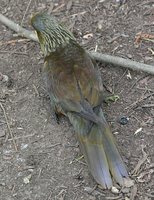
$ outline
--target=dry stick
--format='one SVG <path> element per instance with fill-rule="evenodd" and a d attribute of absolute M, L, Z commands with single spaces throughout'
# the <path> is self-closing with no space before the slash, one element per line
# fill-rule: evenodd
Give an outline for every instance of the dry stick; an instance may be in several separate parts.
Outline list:
<path fill-rule="evenodd" d="M 143 108 L 150 108 L 154 107 L 154 104 L 146 104 L 141 106 Z"/>
<path fill-rule="evenodd" d="M 133 70 L 140 70 L 154 75 L 154 66 L 141 63 L 127 59 L 122 58 L 114 56 L 103 54 L 95 52 L 89 52 L 89 54 L 92 58 L 101 62 L 106 62 L 104 63 L 112 64 L 118 66 L 124 67 L 125 68 L 129 68 Z M 0 21 L 8 27 L 18 33 L 18 35 L 25 37 L 34 41 L 37 41 L 38 43 L 38 39 L 36 35 L 31 31 L 29 31 L 23 28 L 17 24 L 10 20 L 6 17 L 1 14 L 0 15 Z"/>
<path fill-rule="evenodd" d="M 17 35 L 23 36 L 21 37 L 25 37 L 34 41 L 37 41 L 38 43 L 38 39 L 36 35 L 31 31 L 29 31 L 23 28 L 18 24 L 17 24 L 10 20 L 6 17 L 4 15 L 0 14 L 0 21 L 12 30 L 13 30 L 19 34 Z"/>
<path fill-rule="evenodd" d="M 8 129 L 10 135 L 12 139 L 14 147 L 16 152 L 18 151 L 16 143 L 14 139 L 14 137 L 10 127 L 6 113 L 5 109 L 2 104 L 1 102 L 0 105 L 0 106 L 4 114 L 4 115 Z"/>
<path fill-rule="evenodd" d="M 140 70 L 154 75 L 154 66 L 145 64 L 130 60 L 131 59 L 126 59 L 115 56 L 107 55 L 95 52 L 91 52 L 90 55 L 91 56 L 96 60 L 110 64 L 111 64 L 134 70 L 140 71 Z"/>

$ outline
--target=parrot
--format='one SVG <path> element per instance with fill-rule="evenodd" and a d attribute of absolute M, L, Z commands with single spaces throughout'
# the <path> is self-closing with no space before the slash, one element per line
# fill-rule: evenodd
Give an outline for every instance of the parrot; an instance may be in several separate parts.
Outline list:
<path fill-rule="evenodd" d="M 51 105 L 56 115 L 57 114 L 62 114 L 68 117 L 69 120 L 73 127 L 78 140 L 81 151 L 85 159 L 90 172 L 95 181 L 105 189 L 111 189 L 113 185 L 113 180 L 121 186 L 124 186 L 124 179 L 128 177 L 128 172 L 119 152 L 114 138 L 110 128 L 105 118 L 102 110 L 103 94 L 103 86 L 101 74 L 95 60 L 91 58 L 89 54 L 77 41 L 71 32 L 53 16 L 45 12 L 37 12 L 31 18 L 31 24 L 37 35 L 41 50 L 44 55 L 44 64 L 42 68 L 42 74 L 45 85 L 51 101 Z"/>

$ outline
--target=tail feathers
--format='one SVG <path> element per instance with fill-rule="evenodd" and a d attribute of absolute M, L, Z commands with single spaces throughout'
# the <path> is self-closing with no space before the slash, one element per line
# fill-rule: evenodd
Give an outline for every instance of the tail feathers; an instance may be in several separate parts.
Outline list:
<path fill-rule="evenodd" d="M 104 187 L 102 188 L 111 188 L 112 184 L 112 180 L 110 174 L 108 164 L 104 150 L 102 147 L 94 144 L 89 146 L 89 144 L 85 142 L 86 143 L 83 143 L 80 141 L 81 148 L 84 154 L 85 158 L 87 161 L 89 169 L 92 175 L 96 181 L 98 183 Z"/>
<path fill-rule="evenodd" d="M 106 153 L 106 155 L 111 173 L 115 180 L 121 185 L 123 185 L 123 177 L 128 177 L 128 174 L 125 166 L 119 153 L 114 140 L 113 136 L 109 127 L 104 117 L 102 110 L 100 108 L 100 112 L 99 115 L 104 123 L 104 127 L 103 125 L 102 130 L 103 135 L 102 138 L 104 149 L 104 150 Z"/>
<path fill-rule="evenodd" d="M 123 185 L 123 177 L 127 177 L 128 175 L 126 169 L 118 151 L 116 146 L 111 132 L 104 117 L 102 110 L 100 109 L 98 116 L 102 119 L 102 125 L 93 124 L 93 125 L 90 130 L 89 127 L 89 123 L 85 120 L 79 116 L 78 116 L 74 113 L 68 113 L 68 115 L 69 119 L 73 126 L 78 136 L 79 141 L 80 143 L 80 147 L 83 153 L 88 165 L 90 171 L 92 175 L 97 182 L 98 183 L 104 187 L 102 188 L 108 188 L 108 189 L 112 187 L 112 180 L 111 176 L 121 185 Z"/>

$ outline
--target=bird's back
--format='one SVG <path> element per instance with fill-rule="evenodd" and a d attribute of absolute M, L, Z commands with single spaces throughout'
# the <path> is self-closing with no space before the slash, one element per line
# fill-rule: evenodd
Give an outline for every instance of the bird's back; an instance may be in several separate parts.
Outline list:
<path fill-rule="evenodd" d="M 57 51 L 53 52 L 45 58 L 45 64 L 44 71 L 46 74 L 46 78 L 48 82 L 48 87 L 54 88 L 54 93 L 57 98 L 69 101 L 71 106 L 71 102 L 76 102 L 75 109 L 71 111 L 75 111 L 77 109 L 76 105 L 80 102 L 82 98 L 86 99 L 92 107 L 100 105 L 102 101 L 102 92 L 103 88 L 101 79 L 100 75 L 97 70 L 94 66 L 92 60 L 84 49 L 76 43 L 73 42 L 62 48 L 58 48 Z M 73 108 L 63 108 L 69 111 Z"/>

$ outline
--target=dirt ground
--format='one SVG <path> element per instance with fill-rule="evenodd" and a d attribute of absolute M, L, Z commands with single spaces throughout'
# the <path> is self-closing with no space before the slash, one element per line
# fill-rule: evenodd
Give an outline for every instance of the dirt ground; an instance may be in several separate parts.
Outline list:
<path fill-rule="evenodd" d="M 14 32 L 0 24 L 0 72 L 10 77 L 10 81 L 6 83 L 0 82 L 0 186 L 0 200 L 97 200 L 101 199 L 150 200 L 154 199 L 154 77 L 146 73 L 133 71 L 119 67 L 100 65 L 100 69 L 102 73 L 103 84 L 108 91 L 108 95 L 116 94 L 121 98 L 117 101 L 109 104 L 103 104 L 105 114 L 115 136 L 121 153 L 130 173 L 130 177 L 135 181 L 134 187 L 120 189 L 118 194 L 98 188 L 92 191 L 91 190 L 96 184 L 90 175 L 84 160 L 78 159 L 81 155 L 74 132 L 70 124 L 66 118 L 62 117 L 59 125 L 54 119 L 50 107 L 50 102 L 41 77 L 41 68 L 43 65 L 43 57 L 39 45 L 35 42 L 16 37 Z M 0 7 L 1 13 L 28 29 L 32 29 L 29 23 L 30 16 L 37 11 L 46 9 L 69 27 L 79 42 L 87 49 L 118 56 L 149 64 L 154 65 L 154 41 L 141 40 L 138 44 L 134 44 L 136 34 L 142 31 L 143 33 L 154 34 L 154 1 L 150 0 L 131 0 L 127 1 L 105 0 L 66 1 L 62 0 L 36 0 L 32 1 L 10 0 L 0 0 Z M 120 118 L 124 116 L 130 119 L 126 125 L 119 124 Z M 13 134 L 16 145 L 13 142 L 11 134 Z M 17 151 L 14 149 L 17 145 Z"/>

